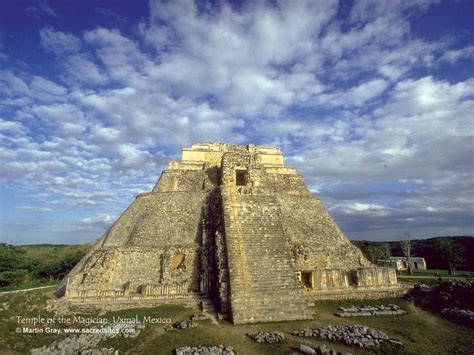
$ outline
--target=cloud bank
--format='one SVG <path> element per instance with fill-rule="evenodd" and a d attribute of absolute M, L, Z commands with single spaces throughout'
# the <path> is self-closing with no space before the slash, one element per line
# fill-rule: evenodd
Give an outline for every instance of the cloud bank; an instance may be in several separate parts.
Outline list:
<path fill-rule="evenodd" d="M 297 167 L 312 190 L 320 197 L 350 238 L 395 239 L 407 230 L 416 236 L 472 234 L 474 79 L 471 74 L 449 77 L 438 74 L 473 62 L 473 45 L 451 38 L 426 39 L 412 30 L 414 25 L 423 26 L 423 16 L 439 6 L 436 1 L 417 1 L 357 1 L 351 6 L 348 2 L 326 1 L 245 2 L 239 6 L 221 2 L 215 5 L 184 1 L 150 1 L 147 13 L 128 30 L 119 22 L 114 26 L 92 26 L 73 31 L 46 24 L 37 31 L 36 49 L 49 60 L 45 69 L 39 71 L 33 62 L 18 66 L 7 52 L 0 60 L 5 64 L 0 74 L 0 176 L 2 183 L 2 241 L 13 243 L 58 242 L 82 242 L 94 240 L 132 200 L 135 194 L 151 189 L 168 160 L 178 156 L 180 148 L 198 141 L 223 141 L 238 144 L 275 144 L 284 150 L 287 165 Z M 43 1 L 53 17 L 62 14 Z"/>

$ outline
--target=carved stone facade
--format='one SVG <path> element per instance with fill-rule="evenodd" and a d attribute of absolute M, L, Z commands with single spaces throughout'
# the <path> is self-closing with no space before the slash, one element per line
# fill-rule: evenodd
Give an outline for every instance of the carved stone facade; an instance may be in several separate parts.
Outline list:
<path fill-rule="evenodd" d="M 171 161 L 151 192 L 140 194 L 130 206 L 63 281 L 58 290 L 73 307 L 113 309 L 131 307 L 147 303 L 154 304 L 174 302 L 190 304 L 210 299 L 217 311 L 236 323 L 305 319 L 311 318 L 307 302 L 319 299 L 392 296 L 401 290 L 394 269 L 377 267 L 366 260 L 360 251 L 347 240 L 318 198 L 313 196 L 296 170 L 284 166 L 282 153 L 278 148 L 258 145 L 239 146 L 217 143 L 201 143 L 183 149 L 181 162 Z"/>

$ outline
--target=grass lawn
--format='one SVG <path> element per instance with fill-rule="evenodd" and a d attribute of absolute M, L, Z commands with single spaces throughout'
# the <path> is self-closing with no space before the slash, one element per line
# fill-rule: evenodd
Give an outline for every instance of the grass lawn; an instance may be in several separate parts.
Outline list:
<path fill-rule="evenodd" d="M 409 275 L 408 271 L 402 271 L 400 276 L 404 277 L 405 276 L 424 276 L 436 278 L 440 277 L 445 278 L 474 278 L 474 272 L 468 271 L 456 270 L 455 276 L 453 276 L 449 275 L 449 270 L 440 270 L 432 269 L 422 270 L 417 269 L 413 270 L 413 275 Z"/>
<path fill-rule="evenodd" d="M 54 315 L 53 313 L 45 311 L 46 300 L 53 297 L 51 289 L 43 289 L 27 292 L 8 294 L 0 294 L 0 315 L 1 319 L 0 328 L 0 353 L 11 351 L 19 353 L 27 353 L 29 349 L 49 344 L 59 337 L 51 334 L 18 334 L 15 332 L 16 328 L 23 325 L 18 323 L 17 316 L 30 317 L 41 315 L 45 317 Z"/>
<path fill-rule="evenodd" d="M 14 285 L 0 288 L 0 295 L 2 291 L 3 292 L 8 291 L 13 291 L 27 289 L 39 287 L 50 286 L 55 286 L 59 285 L 60 281 L 56 280 L 52 279 L 54 280 L 34 280 L 20 284 L 21 285 Z"/>
<path fill-rule="evenodd" d="M 356 354 L 378 353 L 395 354 L 399 353 L 420 354 L 448 354 L 471 353 L 474 346 L 474 331 L 443 319 L 436 315 L 418 308 L 402 299 L 386 299 L 371 301 L 318 302 L 314 308 L 314 320 L 234 326 L 221 320 L 217 326 L 208 320 L 200 321 L 196 328 L 167 332 L 163 330 L 164 324 L 153 325 L 148 323 L 137 338 L 120 338 L 110 339 L 100 345 L 108 348 L 112 347 L 131 354 L 171 354 L 174 348 L 185 345 L 231 345 L 240 354 L 285 354 L 295 350 L 301 344 L 313 345 L 326 344 L 329 348 Z M 17 334 L 15 330 L 19 325 L 16 316 L 30 317 L 40 315 L 46 317 L 54 315 L 44 310 L 46 300 L 53 297 L 51 288 L 21 293 L 0 295 L 0 312 L 2 319 L 0 326 L 0 353 L 7 352 L 27 353 L 29 349 L 49 344 L 57 339 L 66 337 L 68 335 L 34 334 Z M 405 344 L 401 349 L 395 345 L 384 345 L 378 349 L 364 350 L 314 338 L 302 338 L 289 335 L 291 331 L 311 327 L 315 328 L 326 324 L 362 324 L 382 331 Z M 334 315 L 338 307 L 361 304 L 387 304 L 395 303 L 407 311 L 407 315 L 340 318 Z M 110 319 L 115 315 L 130 318 L 138 314 L 139 320 L 144 316 L 171 318 L 173 322 L 182 321 L 197 311 L 178 306 L 162 306 L 157 308 L 135 309 L 117 312 L 109 312 L 104 316 Z M 261 330 L 272 330 L 284 332 L 286 337 L 285 342 L 279 345 L 269 345 L 257 344 L 245 334 Z M 67 325 L 54 324 L 57 329 Z"/>
<path fill-rule="evenodd" d="M 408 271 L 401 271 L 397 278 L 402 282 L 406 282 L 413 283 L 418 282 L 423 283 L 429 286 L 437 284 L 440 278 L 444 281 L 449 280 L 460 280 L 465 281 L 474 279 L 474 272 L 458 270 L 457 269 L 455 277 L 450 275 L 448 270 L 441 270 L 429 269 L 427 270 L 413 270 L 413 275 L 409 275 Z"/>

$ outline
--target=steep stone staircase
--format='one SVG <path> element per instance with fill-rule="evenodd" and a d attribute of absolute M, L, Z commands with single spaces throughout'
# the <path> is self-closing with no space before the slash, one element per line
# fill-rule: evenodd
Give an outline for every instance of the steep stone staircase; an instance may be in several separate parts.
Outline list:
<path fill-rule="evenodd" d="M 217 320 L 218 318 L 218 314 L 212 301 L 212 300 L 206 297 L 200 297 L 200 307 L 204 315 L 210 319 L 214 324 L 218 324 Z"/>
<path fill-rule="evenodd" d="M 311 315 L 307 302 L 301 294 L 300 289 L 291 260 L 289 248 L 280 220 L 280 212 L 275 197 L 267 195 L 241 195 L 233 191 L 223 192 L 225 228 L 228 255 L 232 316 L 233 324 L 288 320 L 309 319 Z"/>

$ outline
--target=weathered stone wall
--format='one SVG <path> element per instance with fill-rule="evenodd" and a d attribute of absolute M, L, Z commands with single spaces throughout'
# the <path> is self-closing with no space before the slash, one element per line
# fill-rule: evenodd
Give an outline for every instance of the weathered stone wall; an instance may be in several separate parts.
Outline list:
<path fill-rule="evenodd" d="M 212 181 L 210 176 L 203 170 L 201 165 L 201 170 L 166 170 L 162 173 L 158 182 L 153 189 L 153 192 L 197 192 L 201 190 L 208 191 L 213 188 L 211 187 L 217 184 L 217 181 Z"/>
<path fill-rule="evenodd" d="M 66 291 L 69 281 L 73 279 L 84 267 L 85 263 L 88 261 L 92 254 L 101 248 L 106 238 L 107 233 L 104 233 L 84 257 L 73 267 L 69 273 L 61 282 L 57 289 L 56 288 L 55 294 L 57 297 L 61 297 L 65 296 Z"/>
<path fill-rule="evenodd" d="M 210 166 L 221 166 L 222 158 L 225 153 L 230 152 L 241 154 L 250 154 L 255 157 L 256 161 L 264 166 L 273 167 L 279 167 L 283 168 L 283 156 L 281 150 L 275 147 L 254 145 L 242 146 L 219 143 L 199 143 L 197 144 L 193 144 L 191 148 L 183 148 L 182 153 L 182 162 L 187 164 L 206 163 Z"/>
<path fill-rule="evenodd" d="M 100 311 L 115 311 L 128 309 L 132 308 L 155 307 L 166 304 L 183 305 L 192 308 L 199 308 L 200 299 L 198 296 L 191 294 L 173 295 L 160 297 L 154 296 L 151 297 L 139 296 L 117 297 L 112 300 L 104 297 L 102 298 L 86 299 L 82 298 L 78 299 L 71 299 L 67 301 L 69 309 L 76 312 L 89 313 L 97 313 Z"/>
<path fill-rule="evenodd" d="M 299 175 L 295 173 L 287 171 L 280 173 L 275 173 L 273 168 L 266 168 L 265 173 L 262 177 L 260 185 L 264 188 L 266 193 L 271 193 L 279 195 L 293 195 L 310 196 L 310 193 L 305 184 L 303 178 Z M 269 169 L 272 172 L 268 173 Z"/>
<path fill-rule="evenodd" d="M 198 258 L 202 236 L 202 209 L 207 197 L 206 193 L 199 190 L 195 192 L 171 192 L 153 193 L 138 197 L 109 230 L 98 247 L 83 260 L 70 274 L 66 292 L 66 297 L 87 298 L 108 297 L 112 300 L 135 294 L 150 296 L 174 295 L 200 291 L 200 274 L 196 272 L 200 262 Z"/>
<path fill-rule="evenodd" d="M 373 266 L 362 254 L 359 249 L 349 242 L 340 230 L 335 222 L 325 209 L 320 200 L 308 194 L 302 195 L 287 194 L 277 193 L 279 203 L 282 215 L 282 222 L 286 235 L 289 239 L 290 246 L 294 254 L 297 269 L 302 270 L 325 269 L 350 269 Z"/>
<path fill-rule="evenodd" d="M 239 152 L 245 152 L 246 148 L 242 146 L 237 146 L 228 144 L 218 143 L 196 143 L 198 144 L 193 144 L 191 148 L 182 148 L 182 162 L 189 163 L 193 163 L 197 162 L 206 163 L 210 166 L 220 166 L 223 154 L 230 151 Z"/>
<path fill-rule="evenodd" d="M 175 192 L 155 193 L 144 196 L 138 197 L 125 212 L 121 215 L 108 232 L 103 247 L 116 246 L 167 246 L 197 243 L 198 234 L 200 230 L 202 207 L 206 202 L 207 193 L 199 191 L 197 192 Z"/>
<path fill-rule="evenodd" d="M 236 170 L 245 171 L 246 183 L 245 187 L 251 188 L 254 187 L 258 187 L 261 183 L 261 178 L 264 168 L 257 160 L 255 155 L 249 154 L 239 154 L 232 152 L 227 152 L 222 159 L 222 187 L 229 189 L 236 189 Z"/>
<path fill-rule="evenodd" d="M 269 188 L 274 187 L 274 194 L 277 198 L 281 213 L 281 221 L 293 255 L 295 268 L 299 273 L 302 284 L 306 292 L 344 289 L 350 292 L 352 288 L 365 289 L 368 295 L 372 291 L 368 288 L 387 288 L 398 287 L 394 269 L 376 267 L 365 258 L 359 249 L 349 242 L 322 204 L 320 200 L 312 195 L 307 188 L 301 176 L 295 175 L 271 174 L 265 174 L 263 178 L 265 182 L 263 185 Z M 303 272 L 309 273 L 311 286 L 305 285 L 308 281 L 301 278 Z"/>
<path fill-rule="evenodd" d="M 395 270 L 390 268 L 372 267 L 346 270 L 348 269 L 319 269 L 312 272 L 312 290 L 334 290 L 348 288 L 353 288 L 388 287 L 397 285 Z"/>
<path fill-rule="evenodd" d="M 334 290 L 322 290 L 310 292 L 307 292 L 308 298 L 315 301 L 326 300 L 348 300 L 352 299 L 357 300 L 376 299 L 401 297 L 407 293 L 407 289 L 400 287 L 393 287 L 389 288 L 385 287 L 381 287 L 379 288 L 376 287 L 372 288 L 354 288 Z"/>
<path fill-rule="evenodd" d="M 186 246 L 163 248 L 119 247 L 99 248 L 85 262 L 81 271 L 70 277 L 67 294 L 68 297 L 112 297 L 127 296 L 136 294 L 147 295 L 182 294 L 199 290 L 198 279 L 195 272 L 196 264 L 196 251 L 195 246 Z"/>

